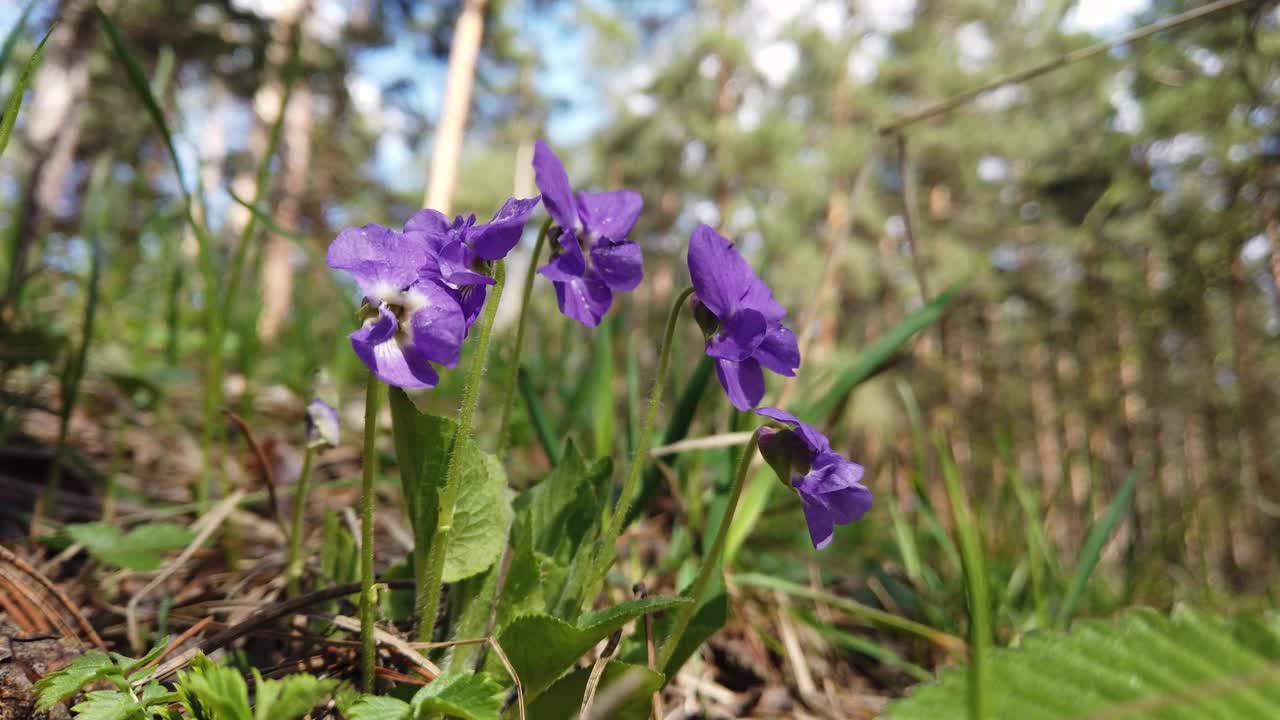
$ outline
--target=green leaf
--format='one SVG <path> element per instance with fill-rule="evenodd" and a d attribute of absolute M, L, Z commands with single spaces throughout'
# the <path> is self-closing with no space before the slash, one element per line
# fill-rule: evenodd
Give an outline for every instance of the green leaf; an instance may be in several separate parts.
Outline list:
<path fill-rule="evenodd" d="M 194 534 L 186 527 L 164 523 L 152 523 L 139 526 L 123 535 L 117 527 L 100 522 L 66 526 L 66 530 L 75 542 L 82 544 L 92 557 L 110 565 L 133 570 L 146 571 L 157 569 L 163 562 L 165 553 L 186 547 L 194 538 Z"/>
<path fill-rule="evenodd" d="M 664 670 L 666 677 L 674 677 L 690 656 L 709 638 L 725 626 L 729 616 L 729 604 L 728 597 L 724 590 L 722 580 L 713 580 L 717 586 L 693 615 Z M 669 638 L 668 629 L 672 619 L 669 614 L 655 624 L 654 633 L 656 638 Z"/>
<path fill-rule="evenodd" d="M 650 715 L 652 694 L 660 689 L 664 682 L 664 676 L 643 666 L 611 661 L 606 666 L 598 687 L 593 712 L 601 710 L 599 703 L 607 694 L 609 688 L 617 686 L 619 682 L 634 683 L 631 690 L 619 705 L 610 708 L 607 716 L 612 720 L 645 720 Z M 581 706 L 591 668 L 582 668 L 567 675 L 559 680 L 528 707 L 528 720 L 559 720 L 576 716 Z"/>
<path fill-rule="evenodd" d="M 624 603 L 604 611 L 584 614 L 575 625 L 548 615 L 532 615 L 516 619 L 501 635 L 500 643 L 523 685 L 526 702 L 530 702 L 552 685 L 555 680 L 567 671 L 594 645 L 632 620 L 646 614 L 668 609 L 689 601 L 680 598 L 651 598 Z"/>
<path fill-rule="evenodd" d="M 459 493 L 454 518 L 454 528 L 444 565 L 444 581 L 453 582 L 478 574 L 496 562 L 505 544 L 505 532 L 495 532 L 495 528 L 505 528 L 510 524 L 511 512 L 506 495 L 506 478 L 500 463 L 489 454 L 481 452 L 471 438 L 465 438 L 460 457 Z M 389 394 L 397 458 L 399 462 L 402 485 L 417 548 L 427 548 L 431 543 L 437 522 L 438 492 L 444 479 L 456 431 L 456 424 L 448 419 L 420 413 L 402 390 L 393 389 Z"/>
<path fill-rule="evenodd" d="M 134 699 L 130 694 L 119 690 L 99 690 L 86 693 L 84 700 L 73 707 L 72 711 L 78 720 L 127 720 L 143 708 L 142 704 Z"/>
<path fill-rule="evenodd" d="M 326 700 L 338 686 L 339 682 L 333 679 L 321 679 L 307 673 L 297 673 L 289 675 L 282 680 L 263 679 L 255 668 L 255 701 L 254 716 L 255 720 L 296 720 L 310 713 L 313 708 Z"/>
<path fill-rule="evenodd" d="M 38 680 L 33 687 L 38 697 L 36 709 L 43 712 L 74 695 L 83 687 L 109 674 L 120 671 L 108 656 L 96 650 L 88 652 L 74 660 L 64 668 L 46 675 Z"/>
<path fill-rule="evenodd" d="M 1134 469 L 1129 473 L 1120 491 L 1101 520 L 1091 526 L 1086 536 L 1071 584 L 1056 619 L 1058 628 L 1066 627 L 1087 585 L 1089 578 L 1099 562 L 1103 549 L 1123 518 L 1135 491 L 1140 469 Z"/>
<path fill-rule="evenodd" d="M 357 702 L 343 713 L 350 720 L 408 720 L 411 716 L 411 707 L 408 703 L 396 698 L 386 696 L 364 695 Z"/>
<path fill-rule="evenodd" d="M 559 465 L 538 484 L 524 492 L 516 502 L 517 509 L 528 514 L 534 550 L 566 561 L 573 557 L 583 544 L 590 544 L 595 538 L 593 531 L 599 524 L 599 519 L 608 499 L 609 481 L 612 475 L 612 461 L 607 458 L 588 464 L 571 440 L 566 440 Z"/>
<path fill-rule="evenodd" d="M 14 129 L 25 91 L 30 84 L 34 71 L 44 57 L 44 48 L 56 26 L 56 22 L 47 32 L 25 65 L 9 98 L 3 114 L 0 118 L 0 155 L 2 155 Z"/>
<path fill-rule="evenodd" d="M 502 688 L 483 674 L 446 671 L 415 694 L 411 702 L 412 716 L 415 720 L 428 720 L 439 714 L 470 720 L 493 720 L 497 718 L 502 706 Z"/>
<path fill-rule="evenodd" d="M 507 494 L 507 479 L 501 464 L 492 454 L 480 452 L 469 438 L 466 445 L 470 446 L 473 459 L 464 463 L 459 482 L 459 492 L 454 517 L 454 529 L 445 560 L 443 578 L 444 582 L 454 582 L 479 574 L 496 563 L 506 545 L 506 535 L 514 514 Z"/>
<path fill-rule="evenodd" d="M 1069 634 L 1049 632 L 1028 636 L 1019 648 L 994 650 L 988 658 L 992 681 L 987 692 L 991 717 L 1048 720 L 1089 717 L 1111 717 L 1129 720 L 1219 718 L 1280 718 L 1280 618 L 1274 613 L 1230 619 L 1178 607 L 1169 618 L 1150 610 L 1134 610 L 1113 621 L 1086 620 L 1075 623 Z M 911 695 L 890 704 L 885 716 L 897 720 L 953 718 L 965 704 L 970 667 L 945 670 L 938 682 L 916 688 Z"/>
<path fill-rule="evenodd" d="M 198 654 L 192 661 L 189 670 L 178 673 L 176 687 L 183 704 L 196 720 L 254 720 L 249 703 L 247 686 L 241 675 L 233 669 L 217 665 L 202 654 Z"/>
<path fill-rule="evenodd" d="M 517 369 L 517 384 L 519 392 L 525 404 L 528 416 L 537 437 L 548 457 L 551 467 L 559 465 L 559 459 L 554 442 L 554 435 L 550 423 L 534 389 L 528 373 L 525 368 L 521 367 Z"/>
<path fill-rule="evenodd" d="M 962 282 L 952 286 L 909 315 L 896 326 L 880 337 L 848 364 L 827 389 L 818 395 L 809 406 L 796 415 L 810 422 L 824 418 L 843 403 L 846 397 L 860 384 L 871 377 L 918 332 L 940 319 L 948 307 L 959 295 L 967 283 Z"/>

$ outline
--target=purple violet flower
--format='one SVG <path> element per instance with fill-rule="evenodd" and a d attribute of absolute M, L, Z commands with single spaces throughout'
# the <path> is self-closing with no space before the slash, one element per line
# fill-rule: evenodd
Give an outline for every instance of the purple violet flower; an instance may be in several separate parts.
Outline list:
<path fill-rule="evenodd" d="M 463 311 L 450 288 L 439 282 L 420 278 L 420 270 L 432 258 L 428 243 L 376 224 L 344 229 L 329 246 L 326 260 L 330 267 L 350 273 L 364 294 L 366 303 L 365 318 L 360 328 L 349 335 L 354 351 L 374 375 L 387 384 L 405 388 L 431 388 L 439 382 L 438 374 L 431 362 L 453 368 L 458 361 L 466 327 Z"/>
<path fill-rule="evenodd" d="M 781 430 L 766 426 L 759 433 L 759 450 L 784 483 L 788 483 L 800 497 L 812 543 L 817 550 L 826 547 L 833 540 L 834 526 L 852 523 L 867 513 L 872 505 L 872 493 L 860 482 L 865 469 L 832 450 L 828 438 L 818 431 L 785 411 L 775 408 L 759 408 L 754 413 L 788 426 Z"/>
<path fill-rule="evenodd" d="M 565 315 L 589 327 L 597 326 L 611 306 L 614 291 L 632 291 L 643 279 L 642 254 L 638 245 L 627 238 L 642 209 L 643 201 L 639 193 L 629 190 L 596 193 L 574 192 L 561 161 L 540 139 L 535 145 L 533 164 L 536 184 L 541 191 L 543 204 L 560 230 L 552 251 L 552 260 L 537 271 L 553 282 L 560 310 Z"/>
<path fill-rule="evenodd" d="M 693 304 L 694 314 L 706 337 L 706 354 L 716 360 L 717 376 L 732 404 L 741 411 L 747 411 L 758 405 L 766 390 L 762 367 L 785 376 L 793 376 L 801 361 L 796 336 L 781 322 L 787 313 L 775 300 L 770 290 L 756 275 L 734 245 L 703 223 L 692 233 L 688 254 L 688 266 L 695 293 Z"/>
<path fill-rule="evenodd" d="M 309 403 L 306 409 L 306 421 L 308 446 L 314 448 L 335 447 L 339 444 L 340 436 L 340 422 L 336 409 L 317 397 Z"/>
<path fill-rule="evenodd" d="M 429 258 L 419 270 L 419 279 L 444 285 L 453 293 L 464 313 L 467 332 L 479 314 L 487 295 L 487 287 L 496 283 L 490 274 L 491 263 L 504 258 L 518 243 L 522 236 L 525 224 L 539 202 L 539 196 L 527 199 L 509 198 L 488 224 L 475 225 L 475 214 L 465 218 L 459 214 L 451 223 L 444 214 L 432 209 L 425 209 L 416 213 L 405 225 L 404 235 L 427 246 Z"/>

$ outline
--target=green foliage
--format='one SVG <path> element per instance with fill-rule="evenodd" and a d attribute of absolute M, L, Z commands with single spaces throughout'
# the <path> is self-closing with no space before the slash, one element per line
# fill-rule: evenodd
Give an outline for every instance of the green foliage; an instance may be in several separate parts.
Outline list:
<path fill-rule="evenodd" d="M 77 718 L 88 720 L 121 720 L 149 717 L 151 708 L 165 705 L 175 698 L 156 682 L 146 683 L 140 696 L 129 689 L 149 676 L 151 671 L 143 669 L 162 652 L 167 643 L 162 642 L 142 657 L 135 659 L 115 653 L 107 655 L 97 651 L 90 651 L 72 661 L 66 667 L 46 675 L 36 682 L 33 688 L 37 696 L 36 710 L 50 711 L 54 706 L 71 698 L 87 686 L 106 679 L 117 687 L 113 690 L 97 690 L 86 693 L 85 699 L 71 708 Z"/>
<path fill-rule="evenodd" d="M 1076 622 L 1068 634 L 1054 632 L 1028 636 L 1020 647 L 997 650 L 990 657 L 989 711 L 993 717 L 1047 720 L 1087 717 L 1122 717 L 1137 720 L 1160 720 L 1182 718 L 1260 718 L 1280 716 L 1280 621 L 1275 614 L 1226 618 L 1181 607 L 1168 618 L 1150 610 L 1133 610 L 1115 621 L 1089 620 Z M 938 683 L 918 688 L 908 697 L 890 704 L 886 716 L 895 720 L 961 718 L 971 669 L 958 668 L 944 672 Z"/>
<path fill-rule="evenodd" d="M 652 598 L 627 602 L 607 610 L 583 614 L 575 624 L 544 614 L 524 616 L 511 623 L 501 634 L 500 642 L 523 685 L 526 701 L 533 701 L 596 644 L 629 622 L 646 614 L 669 609 L 688 601 L 678 598 Z"/>
<path fill-rule="evenodd" d="M 479 450 L 472 438 L 465 438 L 460 457 L 459 493 L 455 510 L 452 536 L 445 561 L 444 581 L 454 582 L 479 574 L 497 561 L 505 544 L 505 533 L 494 530 L 510 526 L 511 510 L 506 493 L 506 475 L 497 459 Z M 403 391 L 394 388 L 390 393 L 395 442 L 403 489 L 417 548 L 428 548 L 435 534 L 438 508 L 438 493 L 443 483 L 457 427 L 452 420 L 419 412 Z"/>
<path fill-rule="evenodd" d="M 854 361 L 845 367 L 831 384 L 797 416 L 812 422 L 829 415 L 842 404 L 852 391 L 875 374 L 918 332 L 937 322 L 964 289 L 967 283 L 963 282 L 954 285 L 931 299 L 923 306 L 911 313 L 896 326 L 876 339 L 872 344 L 861 352 Z"/>
<path fill-rule="evenodd" d="M 410 702 L 387 696 L 364 695 L 344 712 L 349 720 L 430 720 L 439 716 L 455 717 L 464 720 L 497 720 L 501 707 L 501 688 L 483 673 L 446 672 L 416 692 Z"/>
<path fill-rule="evenodd" d="M 184 708 L 194 720 L 299 720 L 324 701 L 338 689 L 339 681 L 332 679 L 320 679 L 305 673 L 292 674 L 282 680 L 265 679 L 254 669 L 255 704 L 250 706 L 248 688 L 242 675 L 234 669 L 218 665 L 201 654 L 194 658 L 189 669 L 178 674 L 177 691 Z"/>
<path fill-rule="evenodd" d="M 476 673 L 446 672 L 414 694 L 411 704 L 414 718 L 425 720 L 440 714 L 470 720 L 489 720 L 497 717 L 502 705 L 501 696 L 502 688 L 485 675 Z"/>
<path fill-rule="evenodd" d="M 633 665 L 616 661 L 608 661 L 597 689 L 597 702 L 623 679 L 630 684 L 630 692 L 606 715 L 612 720 L 644 720 L 650 716 L 651 694 L 660 690 L 664 682 L 664 677 L 642 665 Z M 581 706 L 592 668 L 588 667 L 576 670 L 562 677 L 530 704 L 527 710 L 529 720 L 558 720 L 575 717 Z M 599 705 L 593 711 L 600 711 Z M 508 715 L 515 716 L 510 710 Z"/>
<path fill-rule="evenodd" d="M 194 534 L 186 527 L 165 523 L 149 523 L 135 527 L 127 533 L 123 533 L 115 526 L 102 522 L 66 526 L 66 530 L 74 541 L 82 545 L 91 556 L 111 566 L 141 571 L 149 571 L 159 568 L 166 552 L 184 548 L 194 540 Z"/>
<path fill-rule="evenodd" d="M 1110 505 L 1105 515 L 1092 525 L 1086 536 L 1070 587 L 1057 616 L 1057 627 L 1064 627 L 1069 623 L 1091 575 L 1099 561 L 1104 547 L 1124 517 L 1135 491 L 1140 470 L 1135 469 L 1129 473 L 1120 491 Z"/>
<path fill-rule="evenodd" d="M 47 674 L 35 683 L 33 688 L 38 697 L 36 708 L 40 711 L 47 711 L 55 705 L 75 695 L 81 688 L 118 670 L 118 666 L 106 655 L 95 650 L 82 655 L 60 670 Z"/>

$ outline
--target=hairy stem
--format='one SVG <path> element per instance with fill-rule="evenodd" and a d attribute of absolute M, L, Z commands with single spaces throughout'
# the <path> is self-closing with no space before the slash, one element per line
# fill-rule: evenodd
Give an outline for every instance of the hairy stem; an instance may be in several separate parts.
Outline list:
<path fill-rule="evenodd" d="M 495 282 L 480 321 L 480 332 L 473 362 L 466 380 L 462 404 L 444 481 L 439 490 L 439 506 L 437 523 L 425 563 L 416 563 L 416 574 L 419 579 L 416 602 L 416 611 L 419 623 L 418 636 L 421 641 L 429 641 L 432 635 L 442 589 L 444 565 L 453 529 L 454 512 L 458 496 L 462 445 L 470 435 L 473 415 L 477 402 L 480 382 L 489 349 L 492 326 L 505 284 L 504 262 L 500 260 L 495 265 Z"/>
<path fill-rule="evenodd" d="M 691 602 L 681 607 L 663 645 L 654 668 L 661 673 L 672 656 L 697 609 L 703 604 L 712 573 L 719 567 L 730 527 L 754 458 L 759 438 L 759 428 L 752 435 L 740 459 L 728 502 L 709 553 L 703 558 L 699 573 L 691 589 L 690 596 Z"/>
<path fill-rule="evenodd" d="M 303 563 L 301 556 L 301 549 L 306 502 L 312 468 L 314 450 L 309 443 L 305 451 L 303 466 L 294 495 L 294 505 L 291 529 L 289 535 L 289 540 L 287 564 L 287 594 L 291 599 L 299 594 Z"/>
<path fill-rule="evenodd" d="M 374 498 L 374 481 L 377 469 L 376 441 L 378 412 L 383 391 L 383 385 L 371 372 L 367 380 L 361 495 L 361 535 L 360 556 L 361 592 L 359 601 L 362 687 L 365 692 L 373 692 L 376 660 L 376 648 L 374 634 Z"/>
<path fill-rule="evenodd" d="M 498 434 L 497 457 L 502 458 L 508 443 L 508 426 L 515 396 L 517 392 L 517 379 L 532 291 L 539 259 L 553 220 L 549 216 L 543 224 L 534 247 L 522 290 L 522 297 L 515 341 L 502 394 L 503 399 Z"/>

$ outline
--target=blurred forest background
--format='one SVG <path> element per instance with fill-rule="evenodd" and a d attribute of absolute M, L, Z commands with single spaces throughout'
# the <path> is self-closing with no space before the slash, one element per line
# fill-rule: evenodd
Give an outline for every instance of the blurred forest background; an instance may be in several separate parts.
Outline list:
<path fill-rule="evenodd" d="M 506 196 L 532 196 L 532 142 L 548 137 L 581 187 L 639 189 L 647 205 L 634 237 L 645 251 L 646 280 L 596 336 L 560 318 L 541 280 L 525 363 L 555 425 L 598 454 L 624 451 L 631 439 L 613 413 L 638 415 L 669 299 L 687 283 L 683 252 L 692 227 L 706 221 L 738 243 L 787 308 L 806 355 L 799 380 L 774 379 L 767 398 L 821 411 L 836 447 L 865 466 L 877 507 L 820 554 L 808 550 L 798 505 L 763 481 L 750 491 L 731 550 L 735 569 L 777 572 L 959 633 L 964 621 L 960 559 L 948 533 L 942 477 L 953 459 L 983 532 L 1001 638 L 1045 625 L 1090 532 L 1110 507 L 1123 507 L 1080 608 L 1087 615 L 1185 600 L 1230 607 L 1276 590 L 1280 533 L 1280 384 L 1280 14 L 1274 3 L 1247 2 L 1025 81 L 1002 85 L 934 117 L 895 126 L 910 113 L 1009 73 L 1060 57 L 1197 6 L 1172 0 L 832 0 L 683 2 L 679 0 L 491 0 L 483 5 L 483 35 L 457 181 L 446 211 L 488 215 Z M 468 2 L 395 0 L 121 0 L 108 6 L 168 117 L 177 154 L 225 262 L 253 215 L 228 194 L 248 199 L 288 83 L 288 102 L 258 221 L 224 341 L 226 402 L 255 423 L 281 467 L 297 467 L 301 410 L 323 370 L 356 428 L 363 370 L 347 345 L 356 297 L 323 265 L 324 248 L 343 226 L 375 222 L 397 227 L 422 205 L 455 27 Z M 46 461 L 72 386 L 65 519 L 95 519 L 102 482 L 185 501 L 187 479 L 200 473 L 201 368 L 209 361 L 200 309 L 208 301 L 166 143 L 126 78 L 86 0 L 59 0 L 0 9 L 0 28 L 25 23 L 0 78 L 0 97 L 16 85 L 19 68 L 53 18 L 60 17 L 0 168 L 3 400 L 0 477 L 5 533 L 22 527 L 45 476 L 25 469 Z M 827 402 L 832 380 L 878 337 L 929 300 L 964 282 L 944 317 L 840 402 Z M 732 450 L 670 458 L 657 505 L 699 522 L 728 480 Z M 546 470 L 530 422 L 518 411 L 513 479 L 524 484 Z M 691 436 L 715 435 L 745 426 L 714 389 L 707 391 Z M 672 405 L 701 355 L 689 322 L 668 393 Z M 491 376 L 501 378 L 519 297 L 505 295 Z M 424 402 L 439 412 L 453 411 L 462 372 L 453 372 Z M 482 400 L 480 432 L 494 430 L 496 399 Z M 235 450 L 223 472 L 248 478 Z M 602 395 L 580 377 L 609 377 Z M 858 653 L 857 638 L 826 637 Z"/>

